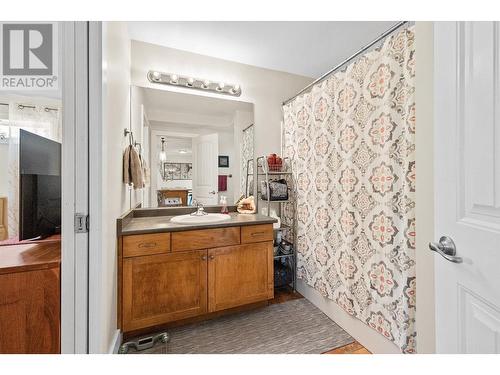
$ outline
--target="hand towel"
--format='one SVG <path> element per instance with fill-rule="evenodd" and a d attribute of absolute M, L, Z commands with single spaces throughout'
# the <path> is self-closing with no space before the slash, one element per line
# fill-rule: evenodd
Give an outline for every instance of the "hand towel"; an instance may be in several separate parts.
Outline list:
<path fill-rule="evenodd" d="M 130 147 L 130 164 L 129 169 L 130 171 L 131 181 L 133 184 L 134 190 L 143 188 L 144 182 L 142 163 L 138 152 L 136 148 L 132 146 L 128 146 Z"/>
<path fill-rule="evenodd" d="M 227 175 L 219 175 L 218 178 L 218 190 L 219 192 L 223 191 L 227 191 Z"/>
<path fill-rule="evenodd" d="M 123 154 L 123 182 L 128 185 L 131 184 L 130 167 L 130 150 L 131 146 L 127 146 Z"/>
<path fill-rule="evenodd" d="M 144 174 L 142 162 L 139 154 L 134 146 L 130 145 L 126 147 L 123 157 L 123 182 L 128 185 L 132 184 L 134 189 L 140 189 L 144 187 Z"/>

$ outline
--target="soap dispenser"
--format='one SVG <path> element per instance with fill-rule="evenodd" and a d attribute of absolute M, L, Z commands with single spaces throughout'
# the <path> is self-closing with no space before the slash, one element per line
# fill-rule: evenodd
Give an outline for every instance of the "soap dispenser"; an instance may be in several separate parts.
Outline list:
<path fill-rule="evenodd" d="M 222 196 L 220 197 L 221 213 L 224 214 L 229 214 L 228 208 L 227 205 L 227 201 L 226 196 Z"/>

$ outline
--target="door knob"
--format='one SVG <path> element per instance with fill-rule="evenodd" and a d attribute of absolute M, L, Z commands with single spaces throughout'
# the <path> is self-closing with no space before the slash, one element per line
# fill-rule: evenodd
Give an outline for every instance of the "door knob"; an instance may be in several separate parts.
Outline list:
<path fill-rule="evenodd" d="M 450 237 L 446 236 L 442 236 L 439 241 L 439 243 L 434 242 L 430 242 L 429 245 L 430 250 L 437 252 L 447 260 L 454 263 L 462 263 L 463 261 L 462 257 L 456 256 L 456 247 L 454 241 Z"/>
<path fill-rule="evenodd" d="M 216 191 L 215 190 L 211 191 L 210 190 L 209 194 L 214 194 L 212 195 L 216 194 Z"/>

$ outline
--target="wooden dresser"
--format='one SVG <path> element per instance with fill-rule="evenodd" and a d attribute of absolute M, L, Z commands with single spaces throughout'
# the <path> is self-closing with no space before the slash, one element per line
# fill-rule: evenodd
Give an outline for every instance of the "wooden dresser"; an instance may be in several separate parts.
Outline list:
<path fill-rule="evenodd" d="M 0 353 L 19 353 L 23 354 L 46 353 L 60 353 L 60 242 L 47 242 L 43 243 L 15 245 L 11 246 L 0 246 Z"/>
<path fill-rule="evenodd" d="M 189 193 L 187 189 L 163 189 L 157 191 L 157 195 L 158 205 L 159 207 L 163 207 L 165 206 L 164 202 L 166 198 L 179 198 L 181 202 L 180 206 L 187 206 L 188 204 L 188 193 Z"/>

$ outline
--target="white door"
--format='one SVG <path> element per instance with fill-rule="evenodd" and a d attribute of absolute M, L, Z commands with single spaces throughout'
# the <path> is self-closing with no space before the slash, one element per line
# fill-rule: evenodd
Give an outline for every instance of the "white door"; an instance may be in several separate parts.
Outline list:
<path fill-rule="evenodd" d="M 192 144 L 193 166 L 193 197 L 196 201 L 205 205 L 216 205 L 218 193 L 218 134 L 203 135 L 193 138 Z"/>
<path fill-rule="evenodd" d="M 456 243 L 456 256 L 463 258 L 463 263 L 454 263 L 435 253 L 436 309 L 436 348 L 439 353 L 500 353 L 500 26 L 498 22 L 437 22 L 435 26 L 435 163 L 435 232 L 438 237 L 446 235 Z"/>
<path fill-rule="evenodd" d="M 88 22 L 63 22 L 62 27 L 63 65 L 63 130 L 62 153 L 62 234 L 61 299 L 61 353 L 88 353 L 88 279 L 89 237 L 83 225 L 82 232 L 76 233 L 76 214 L 89 215 L 89 133 L 89 104 L 89 68 L 88 61 L 89 51 L 88 47 L 89 27 Z"/>

